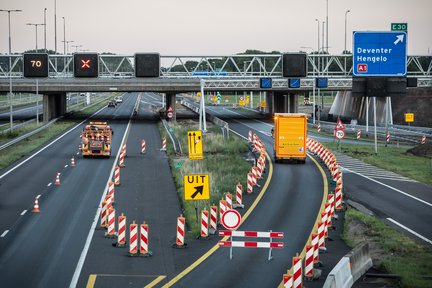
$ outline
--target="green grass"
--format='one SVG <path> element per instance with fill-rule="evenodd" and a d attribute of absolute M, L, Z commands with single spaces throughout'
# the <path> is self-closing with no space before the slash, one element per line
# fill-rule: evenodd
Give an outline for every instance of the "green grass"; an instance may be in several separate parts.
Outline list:
<path fill-rule="evenodd" d="M 348 144 L 342 143 L 339 151 L 345 154 L 376 166 L 402 175 L 426 184 L 432 185 L 432 159 L 425 157 L 421 157 L 407 154 L 407 148 L 387 147 L 378 147 L 378 155 L 376 155 L 374 146 Z M 337 151 L 337 143 L 325 143 L 324 145 L 333 151 Z"/>
<path fill-rule="evenodd" d="M 245 161 L 242 155 L 248 152 L 247 143 L 232 135 L 228 139 L 224 139 L 221 134 L 218 126 L 209 125 L 207 134 L 203 134 L 203 145 L 204 159 L 191 161 L 187 157 L 187 131 L 194 130 L 198 130 L 198 123 L 191 121 L 185 121 L 174 124 L 170 123 L 170 127 L 174 128 L 175 133 L 181 143 L 183 150 L 183 156 L 175 156 L 171 141 L 167 141 L 167 152 L 170 158 L 170 163 L 179 196 L 188 226 L 193 236 L 199 236 L 200 227 L 196 221 L 195 210 L 195 204 L 197 205 L 199 215 L 203 208 L 209 209 L 210 204 L 218 204 L 226 192 L 232 193 L 235 200 L 235 185 L 240 182 L 245 188 L 246 184 L 246 175 L 252 166 Z M 210 201 L 185 201 L 184 196 L 183 175 L 195 173 L 200 174 L 209 174 L 210 180 Z M 165 130 L 161 124 L 160 127 L 161 135 L 168 138 Z M 181 168 L 176 168 L 179 161 L 183 164 Z"/>
<path fill-rule="evenodd" d="M 421 276 L 430 276 L 432 269 L 432 250 L 427 246 L 421 245 L 387 225 L 376 217 L 370 216 L 351 208 L 346 211 L 343 237 L 347 244 L 353 247 L 358 244 L 360 238 L 368 241 L 374 247 L 373 258 L 378 257 L 372 261 L 382 263 L 380 268 L 391 274 L 397 274 L 401 275 L 400 287 L 432 287 L 432 279 L 425 279 Z M 366 232 L 361 235 L 349 235 L 348 231 L 349 227 L 353 221 L 359 222 L 366 227 Z"/>

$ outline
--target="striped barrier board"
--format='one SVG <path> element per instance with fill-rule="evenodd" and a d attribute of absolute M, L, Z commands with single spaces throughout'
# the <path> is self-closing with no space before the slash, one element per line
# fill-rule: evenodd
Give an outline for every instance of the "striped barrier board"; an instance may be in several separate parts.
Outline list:
<path fill-rule="evenodd" d="M 219 232 L 219 236 L 226 236 L 243 237 L 247 237 L 266 238 L 283 238 L 285 233 L 281 232 L 267 232 L 247 231 L 234 231 L 222 230 L 220 231 Z"/>
<path fill-rule="evenodd" d="M 218 245 L 221 247 L 235 247 L 256 248 L 278 248 L 280 249 L 284 247 L 284 243 L 282 242 L 262 242 L 242 241 L 219 241 Z"/>

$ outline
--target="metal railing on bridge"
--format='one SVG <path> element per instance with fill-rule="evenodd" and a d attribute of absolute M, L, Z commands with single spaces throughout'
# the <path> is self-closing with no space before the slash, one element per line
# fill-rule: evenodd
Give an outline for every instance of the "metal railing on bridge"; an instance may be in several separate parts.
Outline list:
<path fill-rule="evenodd" d="M 209 56 L 182 56 L 160 55 L 161 66 L 160 71 L 160 78 L 195 79 L 200 78 L 207 79 L 206 86 L 213 85 L 220 87 L 245 88 L 256 88 L 258 78 L 263 77 L 273 78 L 273 84 L 276 88 L 279 85 L 287 86 L 286 79 L 282 78 L 282 54 L 239 54 L 237 55 Z M 352 54 L 337 55 L 317 54 L 307 54 L 308 72 L 307 78 L 302 79 L 301 84 L 302 89 L 312 87 L 314 78 L 319 77 L 329 77 L 329 87 L 335 87 L 346 88 L 351 87 L 352 77 Z M 99 54 L 99 78 L 135 78 L 134 55 Z M 424 55 L 407 56 L 407 77 L 418 77 L 418 86 L 432 86 L 432 56 Z M 49 55 L 49 78 L 73 78 L 73 54 L 68 55 Z M 23 54 L 13 54 L 11 55 L 0 55 L 0 78 L 23 78 Z M 9 57 L 11 57 L 11 74 L 9 74 Z"/>

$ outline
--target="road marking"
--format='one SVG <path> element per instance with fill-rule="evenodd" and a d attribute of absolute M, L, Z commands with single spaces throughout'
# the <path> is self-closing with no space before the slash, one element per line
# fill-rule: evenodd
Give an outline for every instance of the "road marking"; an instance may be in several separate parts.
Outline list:
<path fill-rule="evenodd" d="M 133 111 L 130 116 L 129 121 L 124 134 L 118 150 L 117 155 L 115 159 L 110 173 L 110 177 L 107 182 L 95 215 L 93 222 L 91 226 L 84 246 L 82 251 L 74 273 L 70 284 L 68 288 L 75 288 L 79 279 L 80 274 L 93 237 L 95 229 L 99 221 L 99 216 L 101 212 L 101 207 L 108 190 L 108 185 L 111 180 L 111 175 L 114 175 L 114 170 L 117 164 L 118 158 L 119 158 L 121 149 L 129 132 L 131 124 Z"/>
<path fill-rule="evenodd" d="M 79 155 L 79 152 L 77 152 L 76 155 Z"/>
<path fill-rule="evenodd" d="M 79 127 L 89 119 L 95 115 L 99 113 L 104 109 L 107 107 L 103 107 L 97 111 L 89 117 L 76 125 L 69 130 L 64 133 L 51 142 L 29 157 L 14 167 L 5 172 L 4 174 L 0 175 L 0 179 L 4 178 L 6 176 L 21 166 L 29 161 L 33 158 L 52 145 L 77 128 Z"/>
<path fill-rule="evenodd" d="M 161 281 L 167 277 L 164 275 L 160 275 L 162 276 L 159 276 L 150 283 L 147 285 L 143 287 L 145 288 L 151 288 L 158 284 Z"/>
<path fill-rule="evenodd" d="M 216 250 L 220 248 L 218 244 L 216 244 L 208 251 L 202 256 L 188 267 L 178 274 L 162 287 L 163 288 L 171 287 L 173 285 L 189 273 L 213 254 Z M 266 153 L 269 165 L 269 169 L 268 176 L 267 180 L 262 189 L 260 194 L 257 197 L 251 206 L 248 210 L 242 217 L 242 222 L 243 224 L 258 204 L 266 192 L 269 184 L 271 180 L 273 172 L 273 165 L 271 160 L 268 154 Z M 245 137 L 230 129 L 231 131 L 245 139 Z M 226 236 L 220 240 L 225 241 L 229 238 Z"/>
<path fill-rule="evenodd" d="M 399 193 L 411 198 L 429 206 L 432 207 L 432 204 L 428 202 L 414 196 L 400 190 L 391 186 L 378 181 L 362 174 L 346 168 L 344 168 L 352 173 L 356 174 L 369 180 L 379 184 L 383 186 L 393 190 Z"/>
<path fill-rule="evenodd" d="M 36 199 L 38 199 L 42 196 L 40 194 L 36 196 Z"/>
<path fill-rule="evenodd" d="M 421 239 L 426 242 L 430 244 L 432 244 L 432 240 L 430 240 L 427 238 L 421 235 L 407 227 L 396 221 L 391 218 L 385 218 L 389 221 L 393 223 L 407 231 Z"/>
<path fill-rule="evenodd" d="M 51 181 L 48 185 L 47 183 L 47 187 L 49 187 L 53 184 L 52 183 Z"/>
<path fill-rule="evenodd" d="M 6 235 L 9 231 L 10 230 L 5 230 L 1 235 L 0 237 L 2 238 L 6 236 Z"/>
<path fill-rule="evenodd" d="M 25 215 L 28 210 L 24 210 L 20 215 L 22 216 Z"/>
<path fill-rule="evenodd" d="M 86 287 L 87 288 L 93 288 L 96 281 L 97 275 L 95 274 L 90 274 L 89 277 Z"/>
<path fill-rule="evenodd" d="M 69 167 L 68 166 L 67 163 L 64 167 L 65 168 Z"/>

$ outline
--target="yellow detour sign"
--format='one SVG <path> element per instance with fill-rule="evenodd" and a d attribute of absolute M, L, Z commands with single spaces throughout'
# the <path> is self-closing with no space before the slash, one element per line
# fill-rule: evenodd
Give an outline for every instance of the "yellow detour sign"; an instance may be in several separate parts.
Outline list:
<path fill-rule="evenodd" d="M 210 200 L 209 178 L 209 174 L 190 174 L 188 175 L 184 175 L 184 194 L 185 200 Z"/>
<path fill-rule="evenodd" d="M 248 95 L 246 95 L 246 104 L 250 104 L 250 96 Z"/>
<path fill-rule="evenodd" d="M 266 101 L 261 101 L 261 107 L 264 108 L 267 106 L 266 103 Z"/>
<path fill-rule="evenodd" d="M 243 100 L 239 100 L 239 106 L 244 106 L 245 105 L 245 101 Z"/>
<path fill-rule="evenodd" d="M 405 122 L 414 122 L 414 113 L 405 113 Z"/>
<path fill-rule="evenodd" d="M 187 132 L 188 142 L 188 155 L 190 160 L 198 160 L 203 159 L 203 146 L 202 131 L 198 130 L 196 131 L 189 131 Z"/>

